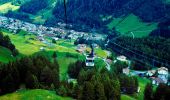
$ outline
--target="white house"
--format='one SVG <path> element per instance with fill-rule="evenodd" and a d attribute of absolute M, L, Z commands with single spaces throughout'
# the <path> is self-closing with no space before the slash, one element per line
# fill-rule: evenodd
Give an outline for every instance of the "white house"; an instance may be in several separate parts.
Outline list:
<path fill-rule="evenodd" d="M 168 83 L 168 77 L 169 73 L 168 72 L 168 68 L 162 67 L 160 69 L 159 67 L 157 71 L 158 73 L 158 78 L 160 78 L 165 82 L 163 83 Z"/>
<path fill-rule="evenodd" d="M 156 74 L 156 70 L 150 70 L 146 73 L 146 77 L 147 76 L 151 77 Z"/>
<path fill-rule="evenodd" d="M 123 56 L 119 56 L 118 55 L 117 60 L 124 62 L 127 62 L 128 61 L 127 58 L 128 57 L 126 57 L 122 55 Z"/>

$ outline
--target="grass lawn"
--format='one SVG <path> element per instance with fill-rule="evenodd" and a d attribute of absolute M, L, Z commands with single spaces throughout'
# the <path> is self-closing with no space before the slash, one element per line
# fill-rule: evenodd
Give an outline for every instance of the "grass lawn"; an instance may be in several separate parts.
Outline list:
<path fill-rule="evenodd" d="M 137 95 L 137 100 L 143 100 L 144 98 L 143 99 L 144 95 L 144 90 L 147 83 L 151 82 L 149 79 L 145 78 L 138 77 L 139 85 L 141 89 L 140 91 Z"/>
<path fill-rule="evenodd" d="M 5 96 L 0 96 L 0 100 L 74 100 L 68 97 L 62 97 L 57 95 L 53 92 L 46 90 L 38 89 L 34 89 L 36 90 L 29 90 L 17 92 L 9 94 L 3 95 Z"/>
<path fill-rule="evenodd" d="M 124 21 L 117 26 L 115 26 L 118 22 L 122 20 L 122 18 L 114 18 L 112 22 L 107 25 L 108 28 L 111 29 L 114 27 L 115 27 L 117 31 L 118 31 L 123 35 L 127 35 L 124 33 L 130 32 L 128 31 L 132 31 L 133 32 L 135 37 L 143 37 L 148 36 L 151 31 L 157 28 L 157 23 L 147 23 L 143 22 L 136 16 L 132 14 L 131 15 L 127 17 Z M 128 36 L 132 36 L 130 33 Z"/>
<path fill-rule="evenodd" d="M 39 52 L 41 47 L 45 46 L 45 50 L 47 51 L 51 51 L 66 52 L 73 53 L 77 53 L 75 49 L 73 48 L 68 48 L 71 46 L 74 47 L 74 45 L 70 43 L 71 44 L 69 44 L 66 42 L 65 41 L 65 45 L 57 44 L 53 44 L 53 46 L 48 46 L 48 45 L 41 42 L 37 40 L 36 39 L 35 35 L 25 35 L 24 37 L 22 33 L 22 35 L 20 34 L 13 34 L 5 30 L 3 30 L 3 34 L 6 35 L 8 35 L 10 38 L 13 44 L 14 44 L 21 54 L 27 55 L 31 55 L 37 52 Z M 34 40 L 29 40 L 29 38 L 34 38 Z M 69 45 L 69 47 L 67 46 Z"/>
<path fill-rule="evenodd" d="M 96 66 L 98 70 L 100 70 L 106 66 L 106 64 L 102 59 L 96 58 L 94 62 L 95 62 L 95 66 Z"/>
<path fill-rule="evenodd" d="M 98 57 L 107 58 L 108 55 L 106 51 L 101 49 L 102 48 L 95 48 L 95 50 L 94 50 L 96 54 Z"/>
<path fill-rule="evenodd" d="M 16 6 L 11 4 L 13 3 L 10 2 L 0 5 L 0 13 L 3 13 L 4 14 L 8 12 L 9 10 L 14 11 L 18 10 L 20 7 L 21 6 Z"/>
<path fill-rule="evenodd" d="M 127 95 L 121 95 L 121 100 L 137 100 Z"/>

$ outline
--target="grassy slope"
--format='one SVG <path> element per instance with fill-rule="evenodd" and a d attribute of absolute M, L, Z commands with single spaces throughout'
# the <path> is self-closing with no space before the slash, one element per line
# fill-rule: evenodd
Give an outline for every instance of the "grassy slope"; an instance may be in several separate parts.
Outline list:
<path fill-rule="evenodd" d="M 121 95 L 121 100 L 137 100 L 127 95 Z"/>
<path fill-rule="evenodd" d="M 117 26 L 116 25 L 118 22 L 122 20 L 122 18 L 114 18 L 112 22 L 107 25 L 109 29 L 113 29 L 111 28 L 116 27 L 116 30 L 120 32 L 121 34 L 126 35 L 125 33 L 130 32 L 128 31 L 132 31 L 134 33 L 135 37 L 141 37 L 148 36 L 149 33 L 153 30 L 157 28 L 157 24 L 155 23 L 145 23 L 141 21 L 138 17 L 132 14 L 131 15 L 127 17 L 124 21 Z"/>
<path fill-rule="evenodd" d="M 13 60 L 13 57 L 11 55 L 11 51 L 8 49 L 0 46 L 0 62 L 8 63 L 6 62 Z"/>
<path fill-rule="evenodd" d="M 63 97 L 59 96 L 54 93 L 50 91 L 38 89 L 34 89 L 36 90 L 30 90 L 18 92 L 13 93 L 5 95 L 0 97 L 0 100 L 74 100 L 72 99 L 67 97 Z"/>
<path fill-rule="evenodd" d="M 140 90 L 140 92 L 136 94 L 132 95 L 128 96 L 130 95 L 123 95 L 121 96 L 122 100 L 133 100 L 137 99 L 138 100 L 143 100 L 144 98 L 143 99 L 144 95 L 144 91 L 146 84 L 150 82 L 150 80 L 146 78 L 144 78 L 138 77 L 139 84 Z"/>
<path fill-rule="evenodd" d="M 16 6 L 11 4 L 13 3 L 10 2 L 0 5 L 0 13 L 4 13 L 3 14 L 8 12 L 9 10 L 14 11 L 18 10 L 20 7 L 21 6 Z"/>

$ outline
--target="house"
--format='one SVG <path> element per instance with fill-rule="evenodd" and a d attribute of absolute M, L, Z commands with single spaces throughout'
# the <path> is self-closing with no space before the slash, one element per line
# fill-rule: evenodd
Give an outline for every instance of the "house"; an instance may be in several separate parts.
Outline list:
<path fill-rule="evenodd" d="M 165 82 L 163 83 L 168 83 L 168 77 L 169 73 L 168 72 L 168 68 L 163 67 L 159 67 L 161 68 L 158 68 L 157 72 L 158 74 L 158 78 L 160 78 Z"/>
<path fill-rule="evenodd" d="M 130 71 L 131 70 L 127 67 L 128 68 L 123 68 L 122 72 L 124 73 L 122 74 L 129 75 Z"/>
<path fill-rule="evenodd" d="M 151 77 L 156 74 L 156 70 L 149 70 L 148 72 L 147 70 L 146 76 Z"/>
<path fill-rule="evenodd" d="M 52 37 L 52 39 L 55 39 L 53 40 L 58 41 L 60 39 L 56 37 Z"/>
<path fill-rule="evenodd" d="M 155 77 L 151 77 L 152 81 L 152 84 L 157 85 L 161 84 L 159 83 L 164 83 L 164 82 L 161 78 Z"/>
<path fill-rule="evenodd" d="M 128 61 L 127 58 L 128 57 L 126 57 L 122 55 L 123 56 L 119 56 L 118 55 L 117 60 L 124 62 L 127 62 Z"/>
<path fill-rule="evenodd" d="M 157 74 L 157 77 L 151 77 L 152 81 L 152 84 L 159 85 L 160 83 L 164 83 L 167 84 L 168 83 L 168 79 L 169 73 L 168 72 L 168 68 L 162 67 L 161 67 L 156 70 L 154 71 L 156 71 L 155 74 Z M 151 73 L 150 73 L 151 76 L 153 74 Z M 149 75 L 149 73 L 147 74 Z"/>
<path fill-rule="evenodd" d="M 43 51 L 46 49 L 44 47 L 40 47 L 40 50 Z"/>
<path fill-rule="evenodd" d="M 76 51 L 81 52 L 79 53 L 83 53 L 86 49 L 86 45 L 84 44 L 78 44 Z"/>

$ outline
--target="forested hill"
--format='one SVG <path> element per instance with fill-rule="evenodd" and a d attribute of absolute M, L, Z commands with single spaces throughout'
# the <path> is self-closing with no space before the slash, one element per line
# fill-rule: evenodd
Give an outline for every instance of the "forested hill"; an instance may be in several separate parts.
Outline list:
<path fill-rule="evenodd" d="M 68 22 L 85 24 L 93 26 L 102 26 L 103 24 L 101 18 L 101 16 L 107 17 L 108 16 L 117 17 L 121 17 L 126 16 L 129 14 L 134 14 L 146 22 L 159 22 L 163 19 L 167 18 L 169 16 L 166 16 L 168 13 L 167 4 L 165 4 L 164 0 L 68 0 L 67 4 L 67 8 L 68 20 L 70 21 Z M 65 19 L 64 18 L 64 13 L 63 15 L 64 9 L 63 4 L 62 2 L 58 2 L 53 12 L 53 13 L 57 19 L 58 18 L 61 20 Z"/>
<path fill-rule="evenodd" d="M 123 22 L 120 20 L 125 20 L 124 25 L 125 26 L 120 26 L 121 28 L 119 32 L 124 33 L 125 33 L 138 26 L 142 26 L 147 27 L 146 30 L 152 30 L 148 32 L 147 33 L 147 34 L 154 30 L 156 30 L 157 26 L 157 24 L 168 21 L 170 17 L 170 5 L 169 0 L 66 0 L 67 15 L 68 23 L 72 24 L 74 29 L 83 29 L 87 31 L 92 29 L 90 28 L 95 28 L 103 33 L 107 33 L 117 26 L 117 24 Z M 8 17 L 11 17 L 38 24 L 43 24 L 49 26 L 54 26 L 59 22 L 63 22 L 65 21 L 64 6 L 64 0 L 0 0 L 0 13 L 4 13 L 3 14 Z M 12 8 L 4 8 L 5 4 Z M 16 5 L 18 9 L 13 9 Z M 130 20 L 128 21 L 126 23 L 126 20 Z M 6 10 L 1 10 L 1 9 L 5 9 Z M 153 33 L 151 34 L 155 34 L 157 33 Z M 144 30 L 145 32 L 145 29 L 141 29 Z M 11 5 L 9 3 L 13 4 Z"/>

